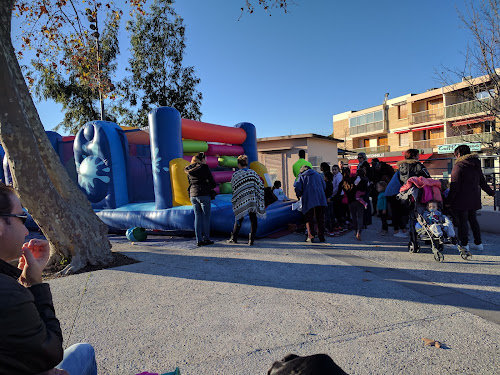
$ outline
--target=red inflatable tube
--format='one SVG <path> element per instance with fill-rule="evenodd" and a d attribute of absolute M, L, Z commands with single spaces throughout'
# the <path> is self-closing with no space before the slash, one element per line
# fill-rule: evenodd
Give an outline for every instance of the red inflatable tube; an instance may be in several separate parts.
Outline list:
<path fill-rule="evenodd" d="M 188 139 L 234 144 L 242 144 L 246 139 L 246 132 L 241 128 L 236 128 L 200 122 L 198 121 L 186 119 L 182 119 L 182 136 L 184 139 Z"/>
<path fill-rule="evenodd" d="M 230 182 L 233 174 L 235 172 L 231 171 L 212 171 L 212 174 L 214 179 L 216 183 Z"/>
<path fill-rule="evenodd" d="M 206 156 L 207 165 L 212 169 L 217 168 L 219 165 L 218 158 L 214 156 Z M 183 156 L 183 159 L 187 160 L 185 161 L 191 162 L 192 158 L 192 156 Z"/>
<path fill-rule="evenodd" d="M 244 151 L 243 147 L 235 145 L 234 146 L 228 145 L 208 144 L 208 149 L 206 152 L 207 155 L 211 155 L 216 156 L 214 155 L 223 156 L 236 156 L 243 155 Z"/>

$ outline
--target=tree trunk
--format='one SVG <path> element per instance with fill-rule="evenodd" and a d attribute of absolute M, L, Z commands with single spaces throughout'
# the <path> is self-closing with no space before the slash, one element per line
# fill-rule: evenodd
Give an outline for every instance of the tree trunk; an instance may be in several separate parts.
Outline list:
<path fill-rule="evenodd" d="M 110 242 L 107 238 L 107 227 L 95 214 L 88 200 L 69 177 L 47 137 L 17 60 L 11 40 L 11 19 L 14 0 L 3 0 L 0 5 L 0 139 L 7 156 L 13 180 L 14 187 L 18 193 L 22 202 L 51 244 L 51 261 L 66 258 L 72 260 L 64 273 L 75 272 L 88 264 L 108 264 L 112 259 Z"/>

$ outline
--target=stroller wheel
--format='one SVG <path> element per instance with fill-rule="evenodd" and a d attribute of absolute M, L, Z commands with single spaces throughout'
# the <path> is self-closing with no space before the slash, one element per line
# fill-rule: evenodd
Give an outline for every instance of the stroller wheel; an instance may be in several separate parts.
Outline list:
<path fill-rule="evenodd" d="M 461 252 L 461 255 L 462 259 L 467 260 L 471 260 L 472 258 L 472 254 L 470 252 L 466 251 L 465 252 Z"/>
<path fill-rule="evenodd" d="M 408 249 L 410 253 L 417 253 L 419 252 L 419 248 L 418 244 L 415 243 L 411 241 L 408 244 Z"/>
<path fill-rule="evenodd" d="M 434 257 L 435 261 L 442 262 L 444 261 L 444 256 L 440 251 L 436 251 L 434 254 Z"/>

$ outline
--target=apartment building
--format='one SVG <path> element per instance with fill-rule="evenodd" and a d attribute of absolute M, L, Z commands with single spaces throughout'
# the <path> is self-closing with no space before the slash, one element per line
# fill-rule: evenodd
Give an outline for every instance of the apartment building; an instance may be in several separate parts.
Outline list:
<path fill-rule="evenodd" d="M 494 86 L 487 76 L 475 78 L 467 77 L 461 82 L 449 86 L 434 88 L 419 94 L 409 94 L 391 99 L 385 98 L 380 105 L 360 110 L 341 113 L 333 115 L 333 136 L 344 141 L 338 146 L 357 152 L 365 152 L 369 159 L 376 158 L 394 165 L 403 158 L 403 152 L 409 148 L 420 149 L 420 158 L 435 177 L 448 177 L 453 165 L 453 150 L 460 144 L 468 144 L 473 151 L 488 155 L 500 140 L 495 129 L 497 119 L 489 114 L 497 95 L 493 95 Z M 498 156 L 481 158 L 486 173 L 496 167 L 498 172 Z M 347 157 L 349 164 L 353 166 L 357 164 L 356 154 Z"/>

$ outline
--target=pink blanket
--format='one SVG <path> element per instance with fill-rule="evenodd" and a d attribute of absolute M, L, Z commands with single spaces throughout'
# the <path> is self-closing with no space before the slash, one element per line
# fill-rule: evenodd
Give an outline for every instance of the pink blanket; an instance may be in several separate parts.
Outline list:
<path fill-rule="evenodd" d="M 421 201 L 423 203 L 433 200 L 441 202 L 442 201 L 441 190 L 441 182 L 437 180 L 430 178 L 421 177 L 412 177 L 408 179 L 407 183 L 400 188 L 400 192 L 406 191 L 412 187 L 412 185 L 420 189 L 424 189 Z"/>

